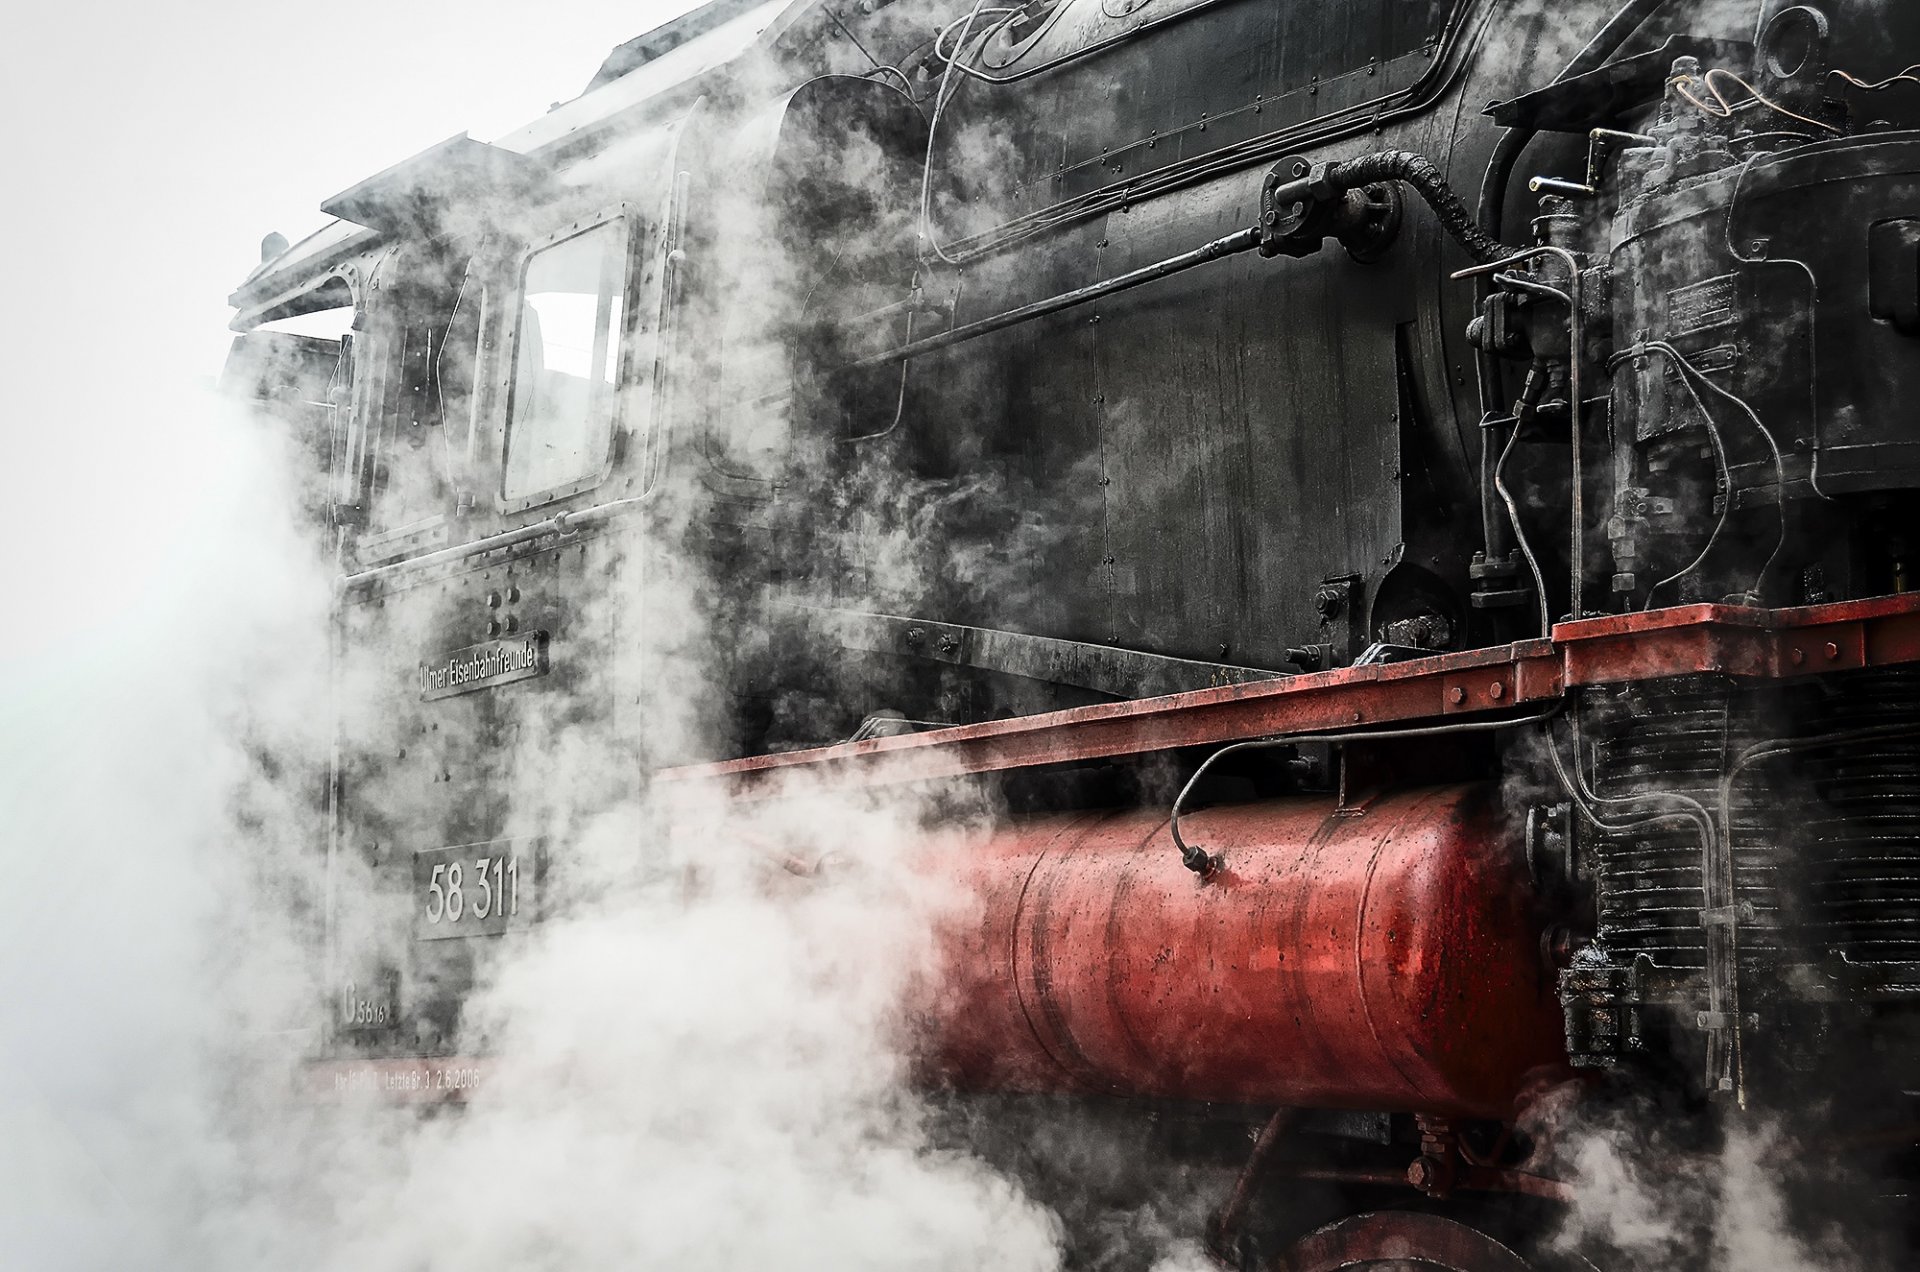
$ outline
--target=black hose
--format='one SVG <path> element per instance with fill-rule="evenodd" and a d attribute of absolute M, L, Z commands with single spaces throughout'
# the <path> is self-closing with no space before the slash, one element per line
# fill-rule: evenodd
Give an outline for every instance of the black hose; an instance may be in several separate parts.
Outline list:
<path fill-rule="evenodd" d="M 1444 229 L 1480 264 L 1489 264 L 1512 255 L 1514 251 L 1480 228 L 1472 211 L 1451 187 L 1437 167 L 1424 156 L 1409 151 L 1392 150 L 1373 153 L 1330 165 L 1328 176 L 1342 191 L 1386 181 L 1398 181 L 1415 190 L 1433 211 Z"/>

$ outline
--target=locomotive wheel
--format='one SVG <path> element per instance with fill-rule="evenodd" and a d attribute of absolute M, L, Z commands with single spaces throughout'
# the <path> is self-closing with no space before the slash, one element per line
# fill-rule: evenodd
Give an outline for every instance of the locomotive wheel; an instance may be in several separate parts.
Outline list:
<path fill-rule="evenodd" d="M 1354 1216 L 1323 1227 L 1300 1239 L 1275 1266 L 1275 1272 L 1341 1272 L 1346 1269 L 1369 1269 L 1373 1272 L 1532 1272 L 1529 1263 L 1506 1246 L 1474 1228 L 1438 1215 L 1415 1212 L 1383 1211 Z"/>

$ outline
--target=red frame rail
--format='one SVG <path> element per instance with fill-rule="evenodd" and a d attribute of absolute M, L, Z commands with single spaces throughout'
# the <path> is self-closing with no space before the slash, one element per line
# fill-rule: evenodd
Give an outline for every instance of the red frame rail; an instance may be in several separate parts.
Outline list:
<path fill-rule="evenodd" d="M 1769 609 L 1703 604 L 1561 623 L 1550 637 L 1392 664 L 1356 667 L 776 754 L 663 770 L 657 779 L 673 788 L 719 782 L 741 795 L 776 794 L 789 777 L 848 786 L 917 781 L 1262 738 L 1493 713 L 1554 700 L 1575 688 L 1704 673 L 1769 680 L 1920 661 L 1920 593 L 1797 608 Z"/>

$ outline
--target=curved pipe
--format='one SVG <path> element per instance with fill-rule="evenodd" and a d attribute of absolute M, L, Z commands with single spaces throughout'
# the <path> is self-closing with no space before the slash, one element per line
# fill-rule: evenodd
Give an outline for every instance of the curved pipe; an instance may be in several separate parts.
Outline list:
<path fill-rule="evenodd" d="M 1505 259 L 1517 250 L 1503 245 L 1479 226 L 1472 212 L 1453 190 L 1438 168 L 1423 155 L 1403 150 L 1385 150 L 1317 167 L 1313 172 L 1278 185 L 1271 191 L 1271 203 L 1276 206 L 1316 200 L 1377 183 L 1392 181 L 1407 185 L 1425 201 L 1449 235 L 1480 265 Z"/>

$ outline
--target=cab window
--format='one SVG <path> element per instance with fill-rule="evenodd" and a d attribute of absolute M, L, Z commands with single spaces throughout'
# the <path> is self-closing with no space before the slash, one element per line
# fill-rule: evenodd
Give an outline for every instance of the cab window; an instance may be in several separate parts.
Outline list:
<path fill-rule="evenodd" d="M 501 493 L 505 501 L 536 502 L 541 495 L 560 496 L 598 476 L 606 464 L 617 420 L 621 341 L 628 250 L 626 222 L 615 219 L 562 240 L 531 255 L 524 271 Z"/>

